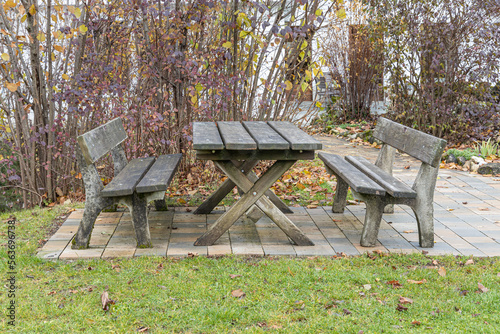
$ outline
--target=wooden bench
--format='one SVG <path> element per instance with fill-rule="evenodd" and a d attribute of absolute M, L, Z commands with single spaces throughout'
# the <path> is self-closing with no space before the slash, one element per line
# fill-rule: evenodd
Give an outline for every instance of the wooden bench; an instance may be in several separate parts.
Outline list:
<path fill-rule="evenodd" d="M 446 141 L 402 125 L 381 117 L 377 122 L 373 137 L 384 142 L 375 165 L 362 157 L 348 156 L 344 159 L 337 155 L 322 152 L 318 155 L 324 163 L 329 173 L 335 175 L 337 179 L 337 186 L 332 211 L 336 213 L 342 213 L 345 207 L 348 188 L 350 187 L 354 197 L 366 203 L 366 214 L 361 239 L 361 246 L 375 246 L 383 213 L 393 213 L 393 204 L 404 204 L 410 206 L 414 212 L 417 220 L 419 235 L 419 242 L 421 247 L 434 247 L 433 203 L 434 191 L 438 173 L 441 155 L 446 145 Z M 421 166 L 412 187 L 410 187 L 392 176 L 395 148 L 421 161 Z"/>
<path fill-rule="evenodd" d="M 121 119 L 117 118 L 101 126 L 78 137 L 78 143 L 76 151 L 78 162 L 85 188 L 86 200 L 83 218 L 73 241 L 72 248 L 81 249 L 88 248 L 93 227 L 96 219 L 102 210 L 109 206 L 120 203 L 125 205 L 129 208 L 136 234 L 138 247 L 144 248 L 152 246 L 147 215 L 147 203 L 154 200 L 157 209 L 165 209 L 166 205 L 164 200 L 165 192 L 175 173 L 182 158 L 182 154 L 163 155 L 157 158 L 151 157 L 134 159 L 128 162 L 121 144 L 127 137 Z M 114 168 L 114 179 L 104 188 L 95 164 L 96 161 L 108 153 L 111 152 Z"/>

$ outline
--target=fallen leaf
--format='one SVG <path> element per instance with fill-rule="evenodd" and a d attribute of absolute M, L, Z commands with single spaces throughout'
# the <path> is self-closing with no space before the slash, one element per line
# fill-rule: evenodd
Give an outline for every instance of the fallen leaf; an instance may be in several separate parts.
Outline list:
<path fill-rule="evenodd" d="M 410 279 L 406 281 L 411 284 L 422 284 L 428 282 L 424 279 L 419 281 Z"/>
<path fill-rule="evenodd" d="M 199 254 L 195 252 L 188 252 L 187 256 L 190 258 L 193 258 L 198 256 Z"/>
<path fill-rule="evenodd" d="M 138 328 L 137 331 L 140 332 L 145 332 L 149 330 L 149 328 L 144 326 L 142 326 Z"/>
<path fill-rule="evenodd" d="M 415 326 L 420 326 L 421 324 L 421 322 L 419 321 L 413 321 L 411 324 Z"/>
<path fill-rule="evenodd" d="M 477 209 L 480 211 L 489 211 L 489 208 L 485 207 L 481 207 Z"/>
<path fill-rule="evenodd" d="M 362 286 L 364 287 L 363 288 L 366 290 L 370 290 L 372 288 L 371 284 L 366 284 Z"/>
<path fill-rule="evenodd" d="M 109 296 L 107 291 L 106 291 L 102 293 L 101 298 L 102 307 L 104 311 L 109 311 L 111 305 L 115 304 L 115 301 L 114 301 L 110 299 L 109 300 Z"/>
<path fill-rule="evenodd" d="M 485 293 L 489 291 L 490 290 L 483 285 L 484 284 L 478 283 L 478 288 L 480 292 Z"/>
<path fill-rule="evenodd" d="M 238 278 L 238 277 L 242 277 L 242 275 L 232 274 L 229 275 L 231 279 Z"/>
<path fill-rule="evenodd" d="M 398 304 L 396 308 L 396 310 L 401 311 L 407 311 L 408 309 L 409 308 L 405 307 L 400 304 Z"/>
<path fill-rule="evenodd" d="M 353 313 L 347 309 L 344 308 L 343 311 L 344 315 L 349 315 Z"/>
<path fill-rule="evenodd" d="M 232 297 L 239 298 L 244 298 L 246 295 L 246 293 L 241 290 L 243 289 L 236 289 L 238 290 L 233 290 L 231 293 Z"/>
<path fill-rule="evenodd" d="M 399 301 L 399 303 L 404 304 L 413 304 L 413 300 L 409 298 L 400 296 Z"/>
<path fill-rule="evenodd" d="M 469 265 L 474 264 L 474 263 L 473 259 L 468 259 L 465 263 L 464 265 Z"/>
<path fill-rule="evenodd" d="M 306 208 L 310 209 L 314 209 L 318 207 L 318 205 L 315 205 L 311 204 L 306 206 L 308 207 Z"/>
<path fill-rule="evenodd" d="M 390 281 L 389 281 L 385 284 L 389 284 L 392 285 L 393 288 L 398 288 L 402 286 L 399 282 L 400 281 L 394 280 Z"/>
<path fill-rule="evenodd" d="M 56 294 L 56 291 L 52 291 L 48 293 L 48 295 L 52 295 Z"/>
<path fill-rule="evenodd" d="M 447 276 L 446 275 L 446 269 L 443 267 L 439 267 L 438 272 L 439 275 L 443 277 Z"/>
<path fill-rule="evenodd" d="M 413 233 L 416 231 L 412 230 L 405 230 L 407 231 L 403 231 L 403 233 Z"/>
<path fill-rule="evenodd" d="M 294 275 L 288 266 L 288 270 L 291 276 L 295 276 Z"/>

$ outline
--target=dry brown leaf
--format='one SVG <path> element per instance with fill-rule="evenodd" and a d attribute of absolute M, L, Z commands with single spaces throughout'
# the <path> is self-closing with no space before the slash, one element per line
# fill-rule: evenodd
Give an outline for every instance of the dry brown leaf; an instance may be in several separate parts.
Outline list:
<path fill-rule="evenodd" d="M 481 207 L 477 209 L 480 211 L 489 211 L 489 208 L 485 207 Z"/>
<path fill-rule="evenodd" d="M 416 231 L 412 230 L 405 230 L 407 231 L 403 231 L 403 233 L 413 233 Z"/>
<path fill-rule="evenodd" d="M 404 304 L 413 304 L 413 300 L 409 298 L 400 296 L 399 301 L 399 303 Z"/>
<path fill-rule="evenodd" d="M 419 281 L 410 279 L 408 279 L 407 282 L 411 284 L 423 284 L 427 282 L 425 279 Z"/>
<path fill-rule="evenodd" d="M 242 277 L 242 275 L 235 274 L 231 274 L 229 275 L 231 279 L 238 278 L 238 277 Z"/>
<path fill-rule="evenodd" d="M 438 272 L 439 275 L 443 277 L 447 276 L 446 275 L 446 269 L 443 267 L 439 267 Z"/>
<path fill-rule="evenodd" d="M 465 263 L 464 265 L 469 265 L 474 264 L 474 260 L 472 259 L 468 259 Z"/>
<path fill-rule="evenodd" d="M 484 284 L 478 283 L 478 288 L 480 292 L 485 293 L 489 291 L 490 290 L 483 285 Z"/>
<path fill-rule="evenodd" d="M 116 302 L 110 299 L 109 300 L 109 296 L 107 291 L 106 291 L 102 293 L 101 297 L 102 309 L 105 311 L 109 311 L 110 305 L 116 304 L 114 303 Z"/>
<path fill-rule="evenodd" d="M 370 290 L 372 288 L 371 284 L 366 284 L 362 286 L 364 287 L 363 288 L 366 290 Z"/>
<path fill-rule="evenodd" d="M 243 289 L 236 289 L 238 290 L 233 290 L 231 293 L 232 297 L 239 298 L 244 298 L 246 295 L 246 293 L 241 290 Z"/>

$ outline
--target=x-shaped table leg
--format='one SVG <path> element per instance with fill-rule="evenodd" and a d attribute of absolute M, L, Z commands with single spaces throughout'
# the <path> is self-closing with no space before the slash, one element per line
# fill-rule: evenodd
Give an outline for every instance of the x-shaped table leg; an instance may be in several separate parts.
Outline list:
<path fill-rule="evenodd" d="M 200 205 L 193 213 L 196 214 L 209 214 L 225 197 L 236 185 L 230 178 L 227 178 L 215 192 L 211 194 L 209 198 Z M 254 183 L 257 177 L 251 169 L 257 164 L 258 160 L 250 160 L 244 162 L 240 164 L 232 162 L 237 166 L 246 176 L 247 174 Z M 265 194 L 283 213 L 293 213 L 293 211 L 289 209 L 287 205 L 280 200 L 271 190 L 267 190 Z"/>
<path fill-rule="evenodd" d="M 224 233 L 233 225 L 236 220 L 241 217 L 254 203 L 279 226 L 292 241 L 301 246 L 314 245 L 312 241 L 299 229 L 273 204 L 271 200 L 264 195 L 276 180 L 284 174 L 296 161 L 278 161 L 270 168 L 254 183 L 230 161 L 214 161 L 219 168 L 240 188 L 246 193 L 224 214 L 211 226 L 209 230 L 196 241 L 194 245 L 211 245 Z"/>

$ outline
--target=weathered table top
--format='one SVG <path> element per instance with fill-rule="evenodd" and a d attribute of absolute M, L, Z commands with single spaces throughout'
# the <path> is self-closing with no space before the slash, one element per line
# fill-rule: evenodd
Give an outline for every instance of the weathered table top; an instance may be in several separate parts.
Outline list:
<path fill-rule="evenodd" d="M 321 143 L 288 121 L 271 121 L 267 122 L 259 121 L 231 122 L 225 121 L 223 122 L 194 122 L 193 127 L 193 147 L 197 152 L 197 158 L 204 160 L 254 159 L 263 160 L 291 160 L 314 159 L 314 151 L 323 148 Z"/>

